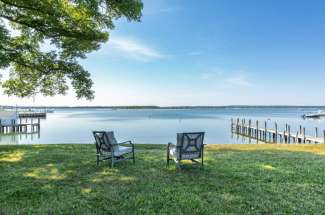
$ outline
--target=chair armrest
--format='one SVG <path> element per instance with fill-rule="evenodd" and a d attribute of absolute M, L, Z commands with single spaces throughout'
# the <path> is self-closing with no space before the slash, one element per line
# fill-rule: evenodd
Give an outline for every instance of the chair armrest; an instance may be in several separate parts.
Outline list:
<path fill-rule="evenodd" d="M 121 145 L 119 144 L 125 144 L 129 143 L 134 151 L 134 147 L 135 148 L 133 143 L 131 142 L 133 141 L 125 141 L 117 144 Z"/>
<path fill-rule="evenodd" d="M 125 142 L 118 143 L 118 145 L 123 144 L 127 144 L 128 143 L 132 145 L 134 144 L 130 141 L 123 141 Z"/>

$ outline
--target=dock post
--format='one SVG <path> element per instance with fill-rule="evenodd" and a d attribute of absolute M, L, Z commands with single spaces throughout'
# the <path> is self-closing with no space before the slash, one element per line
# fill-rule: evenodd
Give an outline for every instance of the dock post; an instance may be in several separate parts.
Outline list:
<path fill-rule="evenodd" d="M 233 133 L 233 118 L 231 118 L 231 133 Z"/>
<path fill-rule="evenodd" d="M 275 123 L 275 141 L 277 144 L 278 136 L 278 126 L 276 122 Z"/>
<path fill-rule="evenodd" d="M 295 141 L 296 144 L 298 141 L 298 136 L 299 132 L 297 130 Z"/>
<path fill-rule="evenodd" d="M 39 134 L 40 132 L 40 118 L 38 118 L 38 123 L 37 128 Z"/>
<path fill-rule="evenodd" d="M 242 119 L 241 122 L 241 134 L 244 135 L 245 135 L 245 119 Z"/>
<path fill-rule="evenodd" d="M 324 142 L 325 145 L 325 129 L 323 132 Z"/>
<path fill-rule="evenodd" d="M 249 125 L 248 132 L 248 136 L 251 137 L 251 120 L 249 120 Z"/>
<path fill-rule="evenodd" d="M 267 142 L 267 121 L 265 121 L 265 125 L 264 136 L 264 142 Z"/>
<path fill-rule="evenodd" d="M 12 121 L 15 123 L 13 124 L 14 128 L 14 132 L 16 132 L 16 127 L 17 129 L 16 125 L 17 123 L 16 119 Z"/>
<path fill-rule="evenodd" d="M 257 119 L 256 124 L 256 137 L 258 143 L 259 140 L 259 123 Z"/>
<path fill-rule="evenodd" d="M 247 133 L 247 130 L 246 119 L 243 119 L 242 128 L 242 133 L 244 137 Z"/>
<path fill-rule="evenodd" d="M 238 135 L 239 131 L 239 118 L 237 118 L 236 127 L 236 132 Z"/>
<path fill-rule="evenodd" d="M 299 133 L 302 134 L 302 126 L 300 124 L 299 129 Z"/>
<path fill-rule="evenodd" d="M 303 131 L 303 143 L 306 143 L 306 130 L 304 126 Z"/>
<path fill-rule="evenodd" d="M 243 133 L 245 136 L 246 132 L 246 121 L 247 120 L 243 119 Z"/>
<path fill-rule="evenodd" d="M 288 126 L 288 143 L 290 143 L 291 133 L 291 128 L 289 124 Z"/>
<path fill-rule="evenodd" d="M 10 128 L 9 126 L 10 132 L 14 132 L 14 120 L 10 120 Z"/>
<path fill-rule="evenodd" d="M 315 137 L 318 138 L 318 127 L 315 127 Z"/>

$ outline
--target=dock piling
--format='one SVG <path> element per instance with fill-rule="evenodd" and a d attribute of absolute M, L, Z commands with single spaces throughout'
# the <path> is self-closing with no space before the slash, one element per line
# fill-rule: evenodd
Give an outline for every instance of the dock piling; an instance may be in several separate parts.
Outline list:
<path fill-rule="evenodd" d="M 303 143 L 306 143 L 306 130 L 304 126 L 303 131 Z"/>
<path fill-rule="evenodd" d="M 248 133 L 249 137 L 251 137 L 251 120 L 249 120 L 249 124 Z"/>
<path fill-rule="evenodd" d="M 237 134 L 237 138 L 240 134 L 243 138 L 245 137 L 249 137 L 249 144 L 251 141 L 251 139 L 255 139 L 257 143 L 260 141 L 267 143 L 289 143 L 287 144 L 294 143 L 325 143 L 325 129 L 323 132 L 323 138 L 319 137 L 318 128 L 315 128 L 315 135 L 308 136 L 306 133 L 306 128 L 299 125 L 299 131 L 293 132 L 291 126 L 287 124 L 283 131 L 279 131 L 279 128 L 277 122 L 274 123 L 274 128 L 269 128 L 267 121 L 264 121 L 264 128 L 259 128 L 259 120 L 256 120 L 255 128 L 252 124 L 252 120 L 250 118 L 249 120 L 237 118 L 235 126 L 233 118 L 231 121 L 231 132 Z M 40 122 L 39 120 L 36 127 L 39 132 L 40 126 L 39 128 Z"/>
<path fill-rule="evenodd" d="M 267 142 L 267 121 L 265 121 L 264 126 L 265 127 L 264 132 L 264 136 L 263 134 L 264 138 L 264 142 Z"/>
<path fill-rule="evenodd" d="M 291 132 L 291 128 L 289 124 L 288 126 L 288 143 L 290 143 Z"/>
<path fill-rule="evenodd" d="M 299 133 L 301 136 L 302 132 L 302 126 L 300 124 L 299 129 Z"/>

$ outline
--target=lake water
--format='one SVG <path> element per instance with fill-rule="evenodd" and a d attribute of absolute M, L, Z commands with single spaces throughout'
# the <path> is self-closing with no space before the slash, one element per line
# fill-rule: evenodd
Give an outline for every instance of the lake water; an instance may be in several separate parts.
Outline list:
<path fill-rule="evenodd" d="M 274 121 L 278 122 L 279 129 L 284 129 L 286 123 L 290 124 L 292 132 L 297 131 L 300 124 L 306 127 L 306 133 L 312 135 L 315 133 L 315 127 L 318 127 L 321 135 L 325 129 L 325 120 L 321 118 L 313 120 L 304 120 L 301 116 L 305 113 L 318 111 L 320 108 L 240 108 L 204 108 L 182 109 L 97 109 L 93 108 L 67 109 L 55 109 L 55 113 L 49 113 L 46 119 L 41 119 L 41 130 L 40 134 L 28 135 L 23 134 L 11 135 L 0 135 L 0 144 L 43 144 L 66 143 L 93 143 L 92 130 L 114 130 L 118 141 L 132 140 L 136 143 L 144 143 L 165 144 L 170 141 L 175 142 L 177 132 L 181 132 L 202 131 L 206 132 L 205 143 L 210 144 L 233 143 L 247 143 L 247 139 L 231 135 L 230 122 L 231 118 L 244 117 L 247 119 L 260 120 L 264 126 L 264 121 L 268 121 L 269 127 L 273 127 Z"/>

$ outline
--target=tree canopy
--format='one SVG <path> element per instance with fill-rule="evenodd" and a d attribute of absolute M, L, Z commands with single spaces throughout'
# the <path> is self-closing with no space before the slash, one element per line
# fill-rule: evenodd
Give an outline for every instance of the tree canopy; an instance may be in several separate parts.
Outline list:
<path fill-rule="evenodd" d="M 78 59 L 82 59 L 86 58 L 86 54 L 99 49 L 101 44 L 106 42 L 109 37 L 109 31 L 114 28 L 114 20 L 124 17 L 129 21 L 140 21 L 143 5 L 141 0 L 0 0 L 0 69 L 10 68 L 10 72 L 9 79 L 2 82 L 2 87 L 6 94 L 21 97 L 28 97 L 39 93 L 48 96 L 52 96 L 58 94 L 66 94 L 70 82 L 76 93 L 77 98 L 84 98 L 91 99 L 95 96 L 92 87 L 93 83 L 90 77 L 90 73 L 79 64 Z M 45 42 L 50 42 L 54 48 L 53 50 L 44 50 L 41 45 Z M 11 28 L 19 32 L 16 36 L 11 33 Z"/>

